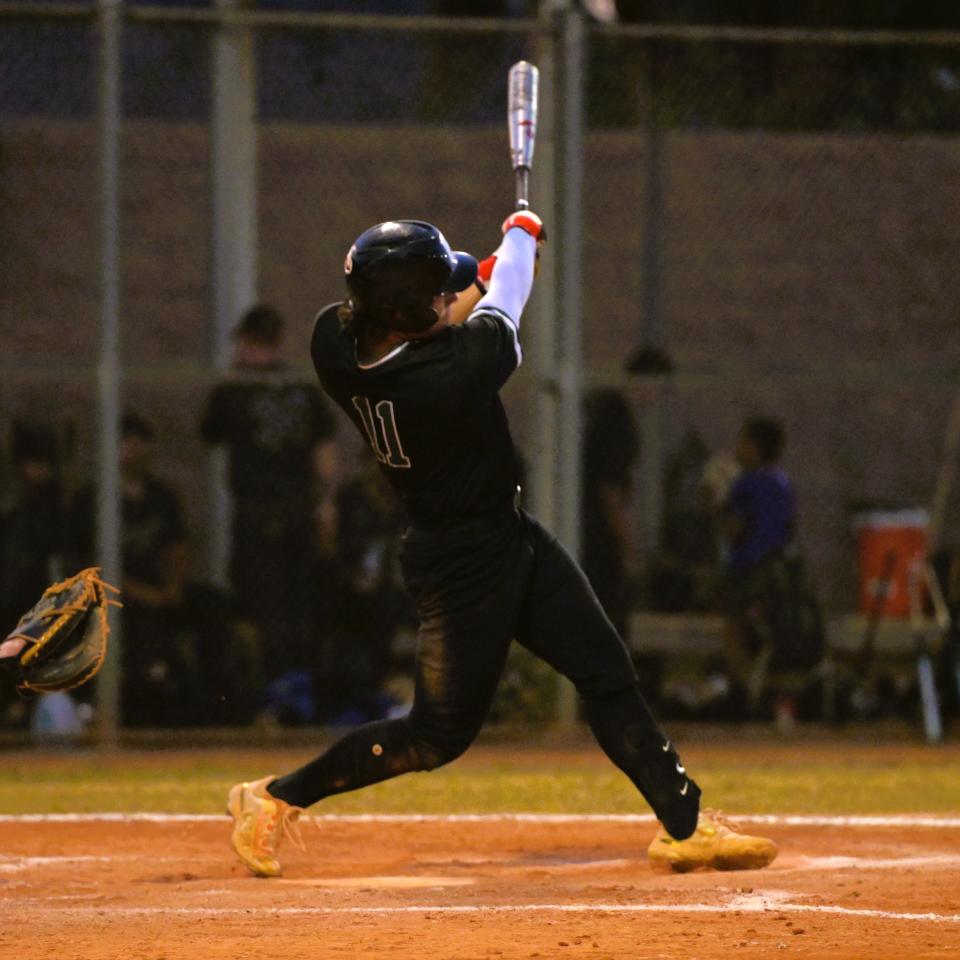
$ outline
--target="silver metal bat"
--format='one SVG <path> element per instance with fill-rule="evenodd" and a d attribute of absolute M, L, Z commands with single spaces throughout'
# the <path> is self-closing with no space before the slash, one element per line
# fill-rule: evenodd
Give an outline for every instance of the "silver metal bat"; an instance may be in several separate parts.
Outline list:
<path fill-rule="evenodd" d="M 516 177 L 516 209 L 521 210 L 529 208 L 529 176 L 532 165 L 536 136 L 537 125 L 539 72 L 537 67 L 526 61 L 519 61 L 510 68 L 508 79 L 508 125 L 510 141 L 511 161 Z"/>

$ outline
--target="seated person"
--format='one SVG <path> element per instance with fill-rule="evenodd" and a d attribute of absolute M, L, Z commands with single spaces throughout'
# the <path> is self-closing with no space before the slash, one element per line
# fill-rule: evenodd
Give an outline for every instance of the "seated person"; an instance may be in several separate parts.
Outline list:
<path fill-rule="evenodd" d="M 0 507 L 0 639 L 13 628 L 23 613 L 34 606 L 47 586 L 63 578 L 63 506 L 56 433 L 52 425 L 17 421 L 13 425 L 12 445 L 13 479 L 8 499 Z M 17 696 L 9 685 L 0 685 L 0 726 L 23 727 L 29 715 L 29 702 Z"/>
<path fill-rule="evenodd" d="M 154 430 L 141 416 L 127 413 L 121 424 L 120 461 L 122 508 L 122 664 L 122 714 L 124 724 L 177 725 L 184 722 L 194 701 L 195 667 L 193 650 L 177 636 L 181 622 L 188 562 L 187 534 L 178 493 L 152 473 Z M 95 488 L 90 484 L 78 493 L 70 509 L 68 526 L 71 554 L 77 567 L 94 564 Z"/>
<path fill-rule="evenodd" d="M 770 674 L 808 671 L 822 659 L 824 634 L 820 611 L 807 577 L 796 539 L 797 518 L 795 494 L 791 482 L 779 465 L 784 443 L 783 427 L 775 420 L 763 417 L 750 417 L 743 422 L 735 453 L 743 471 L 732 484 L 723 508 L 723 527 L 728 539 L 726 639 L 732 674 L 746 691 L 749 707 L 755 712 L 765 710 L 764 700 L 770 695 Z"/>

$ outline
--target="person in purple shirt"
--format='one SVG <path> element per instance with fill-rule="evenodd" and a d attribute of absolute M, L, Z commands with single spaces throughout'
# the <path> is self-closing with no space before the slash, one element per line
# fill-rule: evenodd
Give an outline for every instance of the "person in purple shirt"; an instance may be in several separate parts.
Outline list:
<path fill-rule="evenodd" d="M 771 710 L 778 720 L 791 719 L 797 708 L 782 688 L 781 676 L 809 671 L 822 657 L 823 630 L 819 607 L 807 578 L 796 539 L 797 511 L 794 488 L 779 463 L 785 443 L 784 427 L 775 419 L 757 416 L 744 419 L 735 450 L 742 472 L 733 483 L 723 506 L 723 527 L 728 543 L 726 591 L 727 601 L 725 632 L 729 666 L 735 681 L 744 689 L 749 713 L 761 716 Z"/>
<path fill-rule="evenodd" d="M 724 510 L 724 527 L 730 542 L 728 566 L 734 575 L 747 574 L 769 557 L 786 548 L 793 538 L 796 524 L 796 504 L 791 482 L 778 464 L 784 445 L 784 430 L 777 421 L 763 417 L 749 417 L 744 422 L 737 440 L 736 457 L 743 471 L 730 488 Z"/>

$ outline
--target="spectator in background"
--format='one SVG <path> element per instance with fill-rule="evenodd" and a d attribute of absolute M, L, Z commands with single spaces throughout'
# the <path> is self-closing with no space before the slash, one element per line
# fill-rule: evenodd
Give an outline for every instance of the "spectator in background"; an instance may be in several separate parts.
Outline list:
<path fill-rule="evenodd" d="M 155 429 L 140 414 L 129 412 L 122 418 L 120 448 L 120 483 L 122 522 L 122 572 L 121 587 L 123 603 L 122 682 L 122 717 L 125 725 L 177 726 L 190 721 L 195 702 L 197 675 L 193 646 L 180 636 L 188 563 L 188 539 L 179 494 L 153 474 Z M 70 564 L 78 569 L 96 563 L 95 528 L 97 511 L 95 487 L 90 483 L 79 491 L 69 509 L 68 529 Z"/>
<path fill-rule="evenodd" d="M 638 604 L 638 576 L 631 541 L 631 515 L 633 500 L 633 472 L 640 454 L 640 439 L 634 415 L 624 397 L 616 389 L 602 388 L 589 392 L 585 402 L 582 493 L 582 567 L 606 615 L 627 644 L 638 675 L 641 692 L 647 701 L 654 704 L 660 701 L 663 672 L 662 656 L 633 648 L 630 643 L 630 613 Z"/>
<path fill-rule="evenodd" d="M 12 449 L 13 480 L 8 496 L 0 509 L 0 637 L 12 630 L 22 614 L 35 604 L 46 587 L 63 577 L 63 540 L 64 514 L 56 433 L 52 426 L 18 421 L 13 424 Z M 6 725 L 22 725 L 27 719 L 26 701 L 15 698 L 8 685 L 0 694 L 0 717 Z"/>
<path fill-rule="evenodd" d="M 120 455 L 121 485 L 123 509 L 123 595 L 126 604 L 158 611 L 175 609 L 182 604 L 188 566 L 188 542 L 180 498 L 176 490 L 153 475 L 155 432 L 151 424 L 135 413 L 127 413 L 122 420 Z"/>
<path fill-rule="evenodd" d="M 778 421 L 764 417 L 750 417 L 745 420 L 738 436 L 735 455 L 743 471 L 730 487 L 724 507 L 724 528 L 730 541 L 729 564 L 731 573 L 738 576 L 756 569 L 768 558 L 782 552 L 793 539 L 796 531 L 796 511 L 795 496 L 791 482 L 779 464 L 785 442 L 784 430 Z"/>
<path fill-rule="evenodd" d="M 823 628 L 819 609 L 807 579 L 796 539 L 797 523 L 796 497 L 790 480 L 779 465 L 785 442 L 783 426 L 775 419 L 751 416 L 742 423 L 735 452 L 742 471 L 732 485 L 722 509 L 722 523 L 729 544 L 726 636 L 732 673 L 747 694 L 748 703 L 753 712 L 765 713 L 771 694 L 778 701 L 773 706 L 777 719 L 787 726 L 798 708 L 792 691 L 775 690 L 777 674 L 808 671 L 823 657 Z"/>
<path fill-rule="evenodd" d="M 687 428 L 677 447 L 667 459 L 664 471 L 663 512 L 657 550 L 650 561 L 648 591 L 653 609 L 669 612 L 708 611 L 715 602 L 719 561 L 719 535 L 716 509 L 708 491 L 707 468 L 710 463 L 710 451 L 697 429 Z"/>
<path fill-rule="evenodd" d="M 22 614 L 35 603 L 45 588 L 63 576 L 63 505 L 55 430 L 51 426 L 18 421 L 13 424 L 12 450 L 13 482 L 7 499 L 0 508 L 0 625 L 4 633 L 11 629 Z"/>
<path fill-rule="evenodd" d="M 629 512 L 632 499 L 632 472 L 640 452 L 639 438 L 633 414 L 623 397 L 615 389 L 596 389 L 586 396 L 583 450 L 582 559 L 583 568 L 605 612 L 621 636 L 627 637 L 627 623 L 631 605 L 630 572 L 630 529 Z"/>
<path fill-rule="evenodd" d="M 315 656 L 311 649 L 314 632 L 313 574 L 317 565 L 314 517 L 317 502 L 331 494 L 336 468 L 333 417 L 315 385 L 290 380 L 284 356 L 285 320 L 272 306 L 257 305 L 245 313 L 234 331 L 235 352 L 232 375 L 211 392 L 199 427 L 205 442 L 226 447 L 229 458 L 229 484 L 233 499 L 231 582 L 240 610 L 257 627 L 265 653 L 264 661 L 268 681 L 280 681 L 276 696 L 283 700 L 285 690 L 297 690 L 291 711 L 278 703 L 276 713 L 287 713 L 289 720 L 312 721 L 309 698 L 302 696 L 303 675 L 309 673 Z"/>

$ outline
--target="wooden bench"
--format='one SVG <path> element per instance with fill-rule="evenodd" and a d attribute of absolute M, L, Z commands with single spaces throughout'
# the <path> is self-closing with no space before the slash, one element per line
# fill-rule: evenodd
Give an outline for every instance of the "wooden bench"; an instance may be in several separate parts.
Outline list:
<path fill-rule="evenodd" d="M 634 656 L 653 655 L 661 657 L 663 667 L 662 680 L 668 684 L 701 676 L 708 662 L 724 656 L 723 618 L 714 614 L 665 614 L 640 611 L 633 613 L 629 622 L 627 644 Z M 819 669 L 822 686 L 824 718 L 830 720 L 836 716 L 837 663 L 850 663 L 862 647 L 867 628 L 867 620 L 862 614 L 848 613 L 829 618 L 826 625 L 826 655 Z M 883 619 L 877 624 L 874 642 L 875 657 L 892 670 L 905 673 L 915 671 L 916 649 L 914 629 L 907 619 Z M 930 649 L 937 650 L 940 644 L 940 637 L 934 620 L 923 621 L 923 632 Z M 794 678 L 798 683 L 809 681 L 809 673 L 806 681 L 799 677 Z"/>
<path fill-rule="evenodd" d="M 638 611 L 633 613 L 629 622 L 627 644 L 634 654 L 654 653 L 676 658 L 705 659 L 723 652 L 723 622 L 721 616 L 713 614 L 669 614 Z M 827 651 L 842 653 L 852 653 L 860 649 L 867 626 L 866 618 L 859 614 L 842 614 L 828 619 L 826 626 Z M 877 626 L 875 649 L 880 656 L 894 658 L 912 654 L 914 649 L 914 633 L 908 620 L 882 619 Z M 932 620 L 924 622 L 925 633 L 931 638 L 936 634 L 936 626 Z"/>

